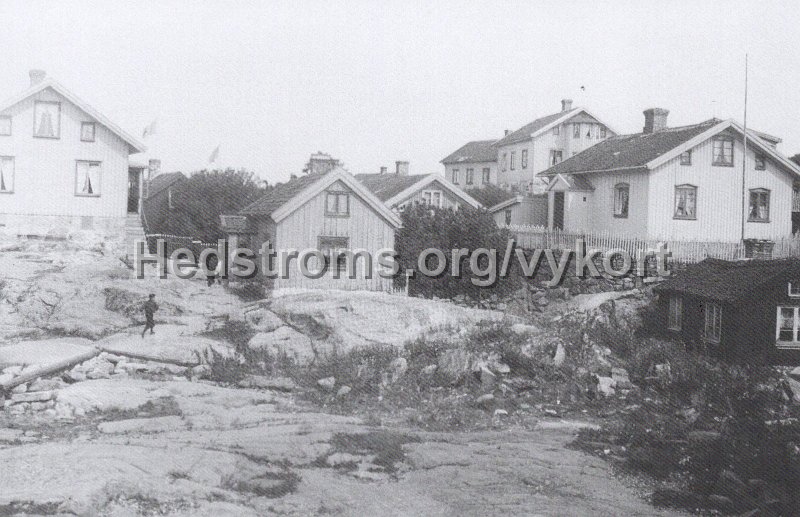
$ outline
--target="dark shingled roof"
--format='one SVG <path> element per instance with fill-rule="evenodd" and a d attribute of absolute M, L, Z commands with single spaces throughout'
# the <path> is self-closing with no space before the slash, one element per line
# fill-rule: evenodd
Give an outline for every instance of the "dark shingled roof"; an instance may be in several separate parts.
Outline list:
<path fill-rule="evenodd" d="M 245 215 L 264 214 L 269 215 L 292 199 L 298 194 L 324 177 L 324 174 L 307 174 L 295 178 L 285 183 L 276 184 L 266 195 L 239 211 L 239 214 Z"/>
<path fill-rule="evenodd" d="M 484 140 L 480 141 L 472 141 L 466 144 L 453 153 L 441 160 L 441 163 L 447 164 L 451 163 L 474 162 L 493 162 L 497 160 L 496 148 L 494 146 L 494 140 Z"/>
<path fill-rule="evenodd" d="M 383 174 L 359 174 L 355 175 L 356 179 L 363 184 L 379 199 L 384 202 L 420 181 L 429 175 L 407 175 L 388 173 Z"/>
<path fill-rule="evenodd" d="M 474 187 L 466 190 L 466 193 L 475 199 L 485 207 L 493 207 L 503 202 L 516 197 L 516 194 L 510 191 L 497 186 L 489 184 L 482 187 Z"/>
<path fill-rule="evenodd" d="M 150 180 L 149 184 L 148 195 L 153 196 L 175 184 L 176 182 L 187 178 L 180 172 L 173 172 L 171 173 L 163 173 L 156 176 Z"/>
<path fill-rule="evenodd" d="M 694 125 L 672 128 L 668 128 L 652 133 L 642 133 L 614 136 L 604 140 L 540 173 L 547 176 L 566 173 L 570 174 L 623 169 L 644 168 L 647 163 L 701 134 L 722 121 L 717 119 L 710 119 L 704 122 Z"/>
<path fill-rule="evenodd" d="M 654 287 L 655 292 L 673 292 L 726 303 L 736 303 L 747 299 L 752 296 L 761 296 L 758 292 L 762 287 L 783 274 L 792 272 L 800 273 L 800 259 L 753 260 L 731 261 L 709 258 L 699 263 L 688 266 L 685 270 L 678 272 L 671 278 Z"/>
<path fill-rule="evenodd" d="M 539 118 L 517 130 L 506 135 L 495 143 L 496 146 L 506 145 L 520 142 L 528 140 L 531 138 L 531 134 L 560 118 L 568 114 L 576 114 L 582 110 L 579 107 L 569 112 L 561 112 L 549 115 Z"/>

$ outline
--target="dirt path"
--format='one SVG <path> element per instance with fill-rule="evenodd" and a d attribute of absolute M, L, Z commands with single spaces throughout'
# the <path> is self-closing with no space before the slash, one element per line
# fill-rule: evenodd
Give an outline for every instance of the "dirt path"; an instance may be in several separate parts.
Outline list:
<path fill-rule="evenodd" d="M 406 429 L 367 426 L 357 419 L 321 413 L 296 402 L 291 394 L 218 387 L 204 382 L 109 379 L 77 383 L 61 390 L 58 403 L 71 406 L 86 416 L 63 422 L 32 416 L 7 417 L 0 429 L 0 516 L 23 510 L 43 514 L 65 512 L 106 515 L 270 515 L 671 515 L 654 509 L 615 479 L 603 461 L 563 447 L 571 440 L 576 428 L 567 424 L 544 426 L 535 430 L 470 433 L 421 433 Z"/>

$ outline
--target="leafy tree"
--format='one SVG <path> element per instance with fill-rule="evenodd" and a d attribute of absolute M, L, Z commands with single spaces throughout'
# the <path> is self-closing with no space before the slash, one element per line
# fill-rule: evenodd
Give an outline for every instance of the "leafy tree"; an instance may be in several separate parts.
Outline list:
<path fill-rule="evenodd" d="M 220 214 L 234 214 L 242 208 L 263 196 L 269 187 L 262 187 L 252 171 L 228 168 L 224 170 L 202 170 L 194 173 L 186 180 L 175 186 L 173 193 L 173 202 L 175 206 L 173 213 L 175 226 L 180 228 L 184 235 L 192 236 L 209 243 L 225 236 L 220 227 Z"/>
<path fill-rule="evenodd" d="M 797 164 L 800 165 L 800 153 L 799 153 L 789 158 L 791 160 Z"/>

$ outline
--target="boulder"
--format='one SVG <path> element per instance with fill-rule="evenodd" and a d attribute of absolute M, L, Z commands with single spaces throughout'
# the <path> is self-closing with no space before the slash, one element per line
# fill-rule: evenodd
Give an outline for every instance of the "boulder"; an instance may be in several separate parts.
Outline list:
<path fill-rule="evenodd" d="M 627 370 L 620 368 L 612 368 L 611 376 L 615 383 L 615 387 L 619 389 L 632 389 L 633 385 L 630 380 Z"/>
<path fill-rule="evenodd" d="M 64 386 L 64 382 L 59 378 L 55 378 L 53 379 L 38 379 L 29 385 L 28 390 L 30 392 L 44 391 L 55 390 L 60 388 Z"/>
<path fill-rule="evenodd" d="M 598 376 L 597 379 L 597 389 L 598 393 L 606 397 L 615 395 L 615 389 L 616 383 L 612 377 Z"/>
<path fill-rule="evenodd" d="M 478 376 L 482 386 L 484 390 L 490 390 L 494 389 L 497 380 L 497 376 L 490 370 L 485 366 L 480 368 L 480 370 L 476 372 Z"/>
<path fill-rule="evenodd" d="M 207 364 L 199 364 L 201 365 L 194 366 L 191 370 L 191 376 L 200 379 L 204 379 L 209 377 L 212 371 L 211 367 Z"/>
<path fill-rule="evenodd" d="M 40 391 L 36 392 L 29 392 L 16 394 L 12 394 L 11 399 L 12 403 L 33 402 L 44 402 L 49 401 L 55 398 L 56 394 L 54 391 Z"/>
<path fill-rule="evenodd" d="M 326 391 L 331 391 L 335 388 L 336 381 L 335 377 L 326 377 L 328 378 L 319 379 L 316 384 L 321 388 Z"/>
<path fill-rule="evenodd" d="M 352 390 L 353 389 L 349 386 L 341 386 L 337 392 L 337 397 L 343 397 L 349 394 Z"/>
<path fill-rule="evenodd" d="M 256 330 L 260 332 L 271 332 L 285 325 L 283 321 L 274 313 L 264 308 L 258 308 L 258 309 L 250 311 L 245 314 L 245 321 L 249 324 Z"/>
<path fill-rule="evenodd" d="M 562 343 L 558 343 L 557 346 L 553 361 L 554 366 L 558 367 L 562 366 L 566 358 L 566 351 Z"/>
<path fill-rule="evenodd" d="M 276 356 L 285 356 L 294 361 L 296 364 L 304 366 L 313 362 L 316 357 L 314 349 L 310 338 L 287 326 L 282 326 L 271 332 L 265 332 L 256 334 L 249 342 L 248 347 L 253 350 L 265 350 Z"/>

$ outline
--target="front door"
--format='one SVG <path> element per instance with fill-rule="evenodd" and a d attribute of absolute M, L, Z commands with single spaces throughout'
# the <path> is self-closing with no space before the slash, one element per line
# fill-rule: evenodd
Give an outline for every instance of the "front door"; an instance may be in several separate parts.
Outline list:
<path fill-rule="evenodd" d="M 554 192 L 554 199 L 553 222 L 553 229 L 563 230 L 564 224 L 564 200 L 565 192 Z"/>
<path fill-rule="evenodd" d="M 133 168 L 129 168 L 128 198 L 127 211 L 129 213 L 139 213 L 140 189 L 140 179 L 141 169 Z"/>

